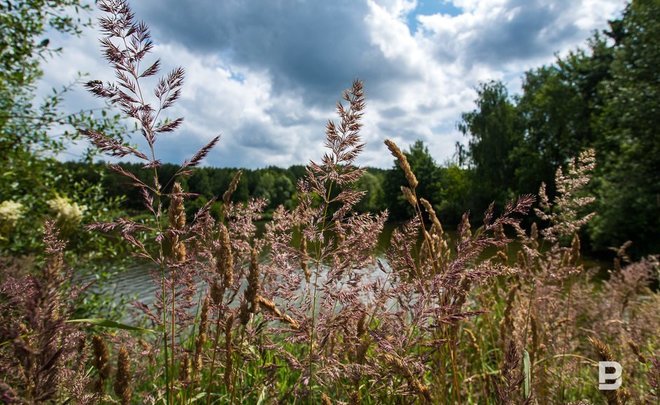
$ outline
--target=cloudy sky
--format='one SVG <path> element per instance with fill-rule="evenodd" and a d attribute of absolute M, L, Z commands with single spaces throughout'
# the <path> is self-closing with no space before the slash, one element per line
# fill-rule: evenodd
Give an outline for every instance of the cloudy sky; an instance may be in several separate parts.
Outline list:
<path fill-rule="evenodd" d="M 362 136 L 367 145 L 359 163 L 389 168 L 393 162 L 381 141 L 391 137 L 404 148 L 419 138 L 425 142 L 438 163 L 452 157 L 455 141 L 466 141 L 456 128 L 462 112 L 472 110 L 478 83 L 493 79 L 504 81 L 513 92 L 518 91 L 523 71 L 550 62 L 580 45 L 596 30 L 605 29 L 608 20 L 621 14 L 625 0 L 224 0 L 137 0 L 131 2 L 137 18 L 145 21 L 151 28 L 155 49 L 153 53 L 167 70 L 181 65 L 187 71 L 182 98 L 171 112 L 172 116 L 185 116 L 185 123 L 177 133 L 164 135 L 157 145 L 157 152 L 163 161 L 179 163 L 214 136 L 221 133 L 221 142 L 205 161 L 206 165 L 255 168 L 270 165 L 287 166 L 321 158 L 325 122 L 334 117 L 334 103 L 356 77 L 365 82 L 367 105 Z M 46 63 L 41 92 L 73 81 L 78 71 L 90 73 L 89 79 L 112 80 L 112 71 L 101 59 L 96 32 L 87 29 L 80 38 L 55 37 L 56 44 L 65 48 L 62 55 Z M 72 110 L 100 105 L 80 88 L 68 96 L 65 107 Z M 73 147 L 65 157 L 75 157 L 82 146 Z"/>

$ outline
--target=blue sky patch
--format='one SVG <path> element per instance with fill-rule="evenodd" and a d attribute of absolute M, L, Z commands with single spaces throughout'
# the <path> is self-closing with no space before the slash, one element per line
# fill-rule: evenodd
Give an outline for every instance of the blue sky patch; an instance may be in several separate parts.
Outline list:
<path fill-rule="evenodd" d="M 417 16 L 422 15 L 445 14 L 453 16 L 461 14 L 462 10 L 454 5 L 451 1 L 441 0 L 418 0 L 416 8 L 407 15 L 407 24 L 411 33 L 415 33 L 418 27 Z"/>

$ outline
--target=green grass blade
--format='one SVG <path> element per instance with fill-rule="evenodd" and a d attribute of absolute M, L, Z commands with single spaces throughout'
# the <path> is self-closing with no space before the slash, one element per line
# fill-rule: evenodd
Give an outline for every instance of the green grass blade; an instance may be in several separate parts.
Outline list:
<path fill-rule="evenodd" d="M 524 349 L 523 360 L 523 364 L 524 382 L 523 380 L 524 388 L 524 394 L 525 398 L 529 398 L 531 393 L 530 394 L 531 376 L 531 366 L 530 357 L 528 351 Z"/>
<path fill-rule="evenodd" d="M 97 326 L 115 329 L 131 330 L 133 331 L 154 333 L 158 333 L 157 331 L 150 329 L 133 326 L 125 324 L 110 320 L 98 318 L 85 318 L 83 319 L 72 319 L 65 321 L 68 323 L 85 323 Z"/>

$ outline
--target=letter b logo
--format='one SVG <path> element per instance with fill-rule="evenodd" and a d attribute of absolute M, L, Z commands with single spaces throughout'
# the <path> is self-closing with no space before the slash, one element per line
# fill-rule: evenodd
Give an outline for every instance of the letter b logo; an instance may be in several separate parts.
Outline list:
<path fill-rule="evenodd" d="M 610 361 L 601 361 L 598 363 L 599 375 L 599 390 L 615 390 L 619 388 L 622 384 L 622 366 L 618 362 Z"/>

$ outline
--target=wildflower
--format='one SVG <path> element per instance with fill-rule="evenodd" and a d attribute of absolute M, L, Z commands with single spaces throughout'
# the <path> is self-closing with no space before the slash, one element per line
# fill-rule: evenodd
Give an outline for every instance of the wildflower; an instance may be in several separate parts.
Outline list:
<path fill-rule="evenodd" d="M 84 205 L 80 205 L 65 197 L 58 196 L 50 200 L 47 203 L 49 207 L 55 214 L 58 227 L 63 230 L 70 230 L 76 228 L 82 221 L 84 213 L 88 208 Z"/>
<path fill-rule="evenodd" d="M 24 207 L 21 203 L 10 200 L 0 202 L 0 240 L 4 239 L 9 233 L 16 225 L 18 221 L 23 215 Z"/>
<path fill-rule="evenodd" d="M 14 226 L 17 222 L 23 215 L 24 207 L 21 203 L 10 200 L 0 202 L 0 220 L 4 223 L 8 223 Z"/>

